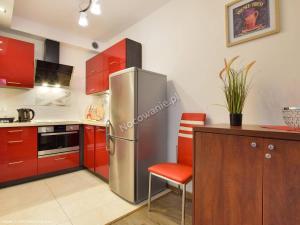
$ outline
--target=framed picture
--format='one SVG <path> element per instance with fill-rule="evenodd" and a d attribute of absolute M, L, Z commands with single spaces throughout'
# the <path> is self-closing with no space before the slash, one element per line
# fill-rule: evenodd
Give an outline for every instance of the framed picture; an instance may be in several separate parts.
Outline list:
<path fill-rule="evenodd" d="M 280 13 L 279 0 L 237 0 L 231 3 L 230 3 L 225 6 L 226 16 L 226 27 L 227 45 L 228 47 L 270 35 L 280 32 Z"/>

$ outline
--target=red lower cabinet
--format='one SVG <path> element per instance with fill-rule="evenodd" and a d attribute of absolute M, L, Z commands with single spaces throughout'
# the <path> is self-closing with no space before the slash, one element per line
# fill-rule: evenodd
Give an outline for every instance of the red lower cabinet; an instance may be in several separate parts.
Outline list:
<path fill-rule="evenodd" d="M 108 180 L 109 178 L 109 155 L 107 151 L 106 150 L 106 131 L 104 127 L 92 126 L 86 125 L 84 131 L 84 136 L 85 134 L 84 141 L 85 139 L 84 148 L 84 166 L 91 171 L 94 172 L 104 178 Z"/>
<path fill-rule="evenodd" d="M 106 150 L 106 129 L 104 128 L 99 127 L 95 127 L 95 173 L 107 179 L 109 179 L 109 155 L 107 151 Z"/>
<path fill-rule="evenodd" d="M 84 166 L 88 169 L 94 172 L 95 170 L 95 131 L 94 126 L 90 126 L 86 125 L 84 127 Z"/>
<path fill-rule="evenodd" d="M 20 179 L 37 175 L 37 127 L 31 127 L 25 128 L 1 128 L 0 131 L 0 182 L 6 182 Z"/>
<path fill-rule="evenodd" d="M 79 167 L 79 161 L 80 157 L 79 153 L 75 152 L 77 153 L 69 153 L 53 156 L 43 158 L 39 158 L 38 161 L 38 174 L 44 174 L 58 171 L 68 169 Z"/>

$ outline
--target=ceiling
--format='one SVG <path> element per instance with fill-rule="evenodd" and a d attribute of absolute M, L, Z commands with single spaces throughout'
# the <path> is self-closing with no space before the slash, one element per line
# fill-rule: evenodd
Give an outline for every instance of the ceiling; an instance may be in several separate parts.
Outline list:
<path fill-rule="evenodd" d="M 0 12 L 0 27 L 8 27 L 10 26 L 12 17 L 13 11 L 14 0 L 0 0 L 0 7 L 6 10 L 6 13 Z"/>
<path fill-rule="evenodd" d="M 18 17 L 37 22 L 41 24 L 63 30 L 66 32 L 82 37 L 105 42 L 111 38 L 150 14 L 154 11 L 171 0 L 100 0 L 102 8 L 102 15 L 96 16 L 88 12 L 89 26 L 84 28 L 78 25 L 79 13 L 79 5 L 82 4 L 83 8 L 88 2 L 88 0 L 15 0 L 14 12 L 13 15 Z"/>

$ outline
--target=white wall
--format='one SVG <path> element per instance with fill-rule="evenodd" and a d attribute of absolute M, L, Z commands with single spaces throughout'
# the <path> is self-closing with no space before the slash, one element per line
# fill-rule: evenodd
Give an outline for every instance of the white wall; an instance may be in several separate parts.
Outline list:
<path fill-rule="evenodd" d="M 71 102 L 70 106 L 65 107 L 53 106 L 35 106 L 35 89 L 28 90 L 22 89 L 0 88 L 0 111 L 6 109 L 7 112 L 0 112 L 3 114 L 17 116 L 16 108 L 27 107 L 34 109 L 36 112 L 36 119 L 43 120 L 51 119 L 62 120 L 77 120 L 82 119 L 87 105 L 99 99 L 98 97 L 85 96 L 85 61 L 93 55 L 93 53 L 84 49 L 65 44 L 61 44 L 60 53 L 60 63 L 74 66 L 74 71 L 72 76 L 70 88 L 72 92 Z M 44 40 L 40 38 L 13 32 L 8 33 L 0 30 L 0 35 L 7 36 L 26 41 L 31 42 L 35 44 L 35 59 L 43 59 L 44 49 Z"/>
<path fill-rule="evenodd" d="M 281 106 L 300 105 L 299 97 L 300 93 L 300 70 L 299 66 L 300 54 L 300 31 L 298 11 L 300 7 L 300 1 L 289 0 L 281 1 L 282 17 L 282 33 L 229 48 L 225 47 L 225 25 L 224 6 L 229 1 L 212 0 L 208 1 L 202 0 L 173 0 L 154 13 L 111 40 L 110 44 L 122 38 L 127 37 L 143 43 L 143 68 L 168 75 L 169 83 L 169 95 L 177 91 L 181 99 L 180 103 L 169 109 L 169 133 L 168 146 L 169 160 L 174 161 L 176 157 L 175 148 L 177 137 L 178 123 L 181 112 L 207 112 L 209 123 L 228 123 L 228 114 L 226 109 L 215 105 L 225 103 L 222 91 L 222 85 L 217 75 L 223 66 L 223 58 L 240 55 L 241 59 L 239 63 L 243 65 L 253 60 L 258 60 L 251 74 L 253 78 L 253 86 L 244 111 L 244 122 L 249 124 L 279 124 L 283 123 L 281 116 Z"/>

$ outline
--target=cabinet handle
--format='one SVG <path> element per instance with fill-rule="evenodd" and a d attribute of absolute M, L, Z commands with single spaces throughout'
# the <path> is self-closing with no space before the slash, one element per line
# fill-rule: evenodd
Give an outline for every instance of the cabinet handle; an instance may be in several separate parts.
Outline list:
<path fill-rule="evenodd" d="M 21 143 L 23 142 L 23 140 L 20 140 L 16 141 L 8 141 L 8 144 Z"/>
<path fill-rule="evenodd" d="M 257 143 L 255 142 L 253 142 L 250 144 L 252 148 L 256 148 L 257 147 Z"/>
<path fill-rule="evenodd" d="M 267 159 L 271 159 L 272 157 L 272 155 L 268 153 L 266 154 L 265 155 L 266 160 Z"/>
<path fill-rule="evenodd" d="M 106 131 L 106 129 L 103 129 L 99 128 L 97 129 L 95 130 L 100 132 L 101 131 Z"/>
<path fill-rule="evenodd" d="M 7 82 L 7 84 L 11 84 L 20 85 L 23 83 L 17 82 Z"/>
<path fill-rule="evenodd" d="M 18 161 L 16 162 L 8 163 L 8 165 L 15 165 L 24 163 L 24 161 Z"/>
<path fill-rule="evenodd" d="M 12 130 L 8 131 L 8 133 L 19 133 L 24 131 L 22 130 Z"/>
<path fill-rule="evenodd" d="M 64 160 L 67 158 L 65 157 L 63 158 L 59 158 L 55 159 L 55 161 L 59 161 Z"/>
<path fill-rule="evenodd" d="M 268 147 L 269 150 L 271 151 L 275 150 L 275 146 L 271 144 L 269 144 Z"/>
<path fill-rule="evenodd" d="M 114 61 L 109 63 L 111 64 L 110 65 L 118 64 L 118 62 Z"/>

